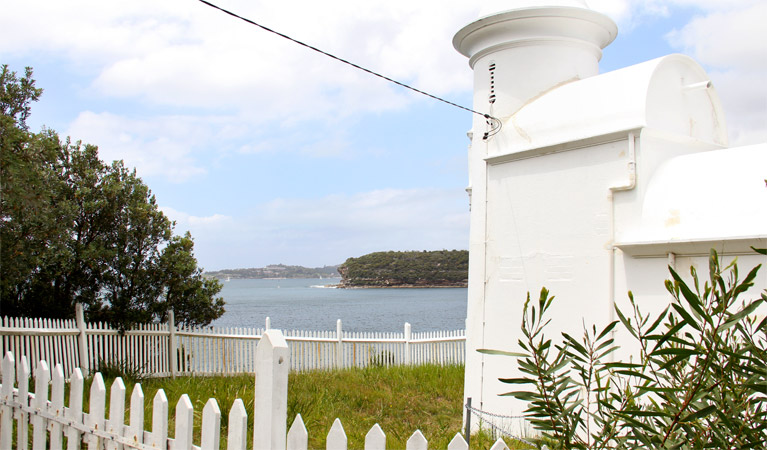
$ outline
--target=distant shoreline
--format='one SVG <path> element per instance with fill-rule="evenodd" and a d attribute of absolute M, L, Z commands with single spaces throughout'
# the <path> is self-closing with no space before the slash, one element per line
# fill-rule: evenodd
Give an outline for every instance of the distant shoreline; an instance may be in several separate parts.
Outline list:
<path fill-rule="evenodd" d="M 468 288 L 466 283 L 458 285 L 417 285 L 409 284 L 387 285 L 354 286 L 347 286 L 342 284 L 334 285 L 325 285 L 329 288 L 346 289 L 421 289 L 444 288 Z"/>
<path fill-rule="evenodd" d="M 210 276 L 210 278 L 219 280 L 223 282 L 227 281 L 240 280 L 285 280 L 304 279 L 308 280 L 312 279 L 323 280 L 342 279 L 340 276 L 323 276 L 321 277 L 307 276 L 275 277 L 248 277 L 234 276 L 228 277 L 228 280 L 219 276 Z"/>

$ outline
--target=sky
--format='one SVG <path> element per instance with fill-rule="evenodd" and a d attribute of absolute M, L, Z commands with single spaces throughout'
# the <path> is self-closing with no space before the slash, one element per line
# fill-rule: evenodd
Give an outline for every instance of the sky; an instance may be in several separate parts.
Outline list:
<path fill-rule="evenodd" d="M 279 263 L 314 267 L 335 264 L 373 251 L 467 249 L 469 237 L 467 151 L 471 114 L 366 74 L 220 12 L 196 0 L 70 0 L 3 0 L 0 22 L 0 63 L 21 74 L 28 65 L 44 92 L 27 123 L 33 131 L 45 126 L 73 139 L 97 145 L 103 161 L 124 160 L 151 189 L 164 213 L 175 221 L 175 234 L 192 231 L 198 263 L 207 270 L 256 267 Z M 420 0 L 286 0 L 278 1 L 214 0 L 216 4 L 270 28 L 395 79 L 467 107 L 472 107 L 472 74 L 467 59 L 452 48 L 452 36 L 491 3 L 513 6 L 514 1 Z M 732 146 L 767 142 L 767 2 L 760 0 L 589 0 L 589 6 L 608 15 L 618 24 L 619 36 L 604 52 L 599 70 L 607 72 L 673 53 L 684 53 L 696 59 L 708 72 L 724 106 Z"/>

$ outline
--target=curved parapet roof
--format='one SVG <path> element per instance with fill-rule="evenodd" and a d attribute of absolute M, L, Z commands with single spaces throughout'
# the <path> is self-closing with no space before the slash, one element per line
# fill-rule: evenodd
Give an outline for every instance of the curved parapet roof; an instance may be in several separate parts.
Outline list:
<path fill-rule="evenodd" d="M 453 47 L 460 53 L 469 58 L 469 64 L 473 67 L 478 58 L 488 53 L 510 48 L 535 44 L 558 42 L 570 45 L 580 44 L 592 50 L 601 58 L 601 50 L 611 43 L 617 35 L 617 26 L 610 18 L 587 7 L 583 2 L 576 0 L 545 1 L 537 0 L 527 0 L 516 3 L 510 10 L 509 4 L 497 5 L 482 10 L 479 19 L 465 26 L 454 35 Z"/>
<path fill-rule="evenodd" d="M 632 231 L 628 231 L 620 240 L 631 244 L 624 245 L 649 245 L 662 242 L 723 242 L 735 239 L 753 240 L 767 238 L 767 150 L 767 143 L 698 153 L 672 158 L 658 168 L 649 183 L 642 207 L 641 224 Z"/>
<path fill-rule="evenodd" d="M 512 153 L 579 141 L 623 131 L 634 130 L 646 127 L 722 146 L 727 146 L 726 124 L 720 101 L 705 72 L 693 59 L 683 55 L 670 55 L 661 58 L 596 76 L 563 84 L 531 100 L 510 117 L 503 117 L 503 130 L 493 139 L 499 139 L 498 148 L 505 153 Z"/>

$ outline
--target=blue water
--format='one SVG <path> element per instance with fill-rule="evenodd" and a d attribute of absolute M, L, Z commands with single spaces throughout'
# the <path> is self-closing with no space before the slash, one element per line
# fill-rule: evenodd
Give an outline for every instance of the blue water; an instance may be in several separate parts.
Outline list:
<path fill-rule="evenodd" d="M 336 289 L 317 287 L 337 283 L 338 279 L 238 279 L 224 282 L 221 294 L 226 302 L 226 314 L 211 324 L 215 326 L 263 328 L 266 316 L 270 317 L 272 328 L 287 330 L 336 330 L 336 320 L 341 318 L 344 331 L 361 331 L 402 332 L 405 321 L 411 324 L 413 332 L 444 330 L 457 330 L 465 328 L 467 288 L 379 289 Z"/>

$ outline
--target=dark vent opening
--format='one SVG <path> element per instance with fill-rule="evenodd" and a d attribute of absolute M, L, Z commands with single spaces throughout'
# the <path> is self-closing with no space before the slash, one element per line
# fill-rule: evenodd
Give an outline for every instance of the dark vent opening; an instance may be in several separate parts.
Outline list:
<path fill-rule="evenodd" d="M 491 104 L 495 103 L 496 98 L 495 91 L 495 74 L 496 64 L 492 61 L 489 66 L 490 78 L 490 93 L 488 99 Z"/>

